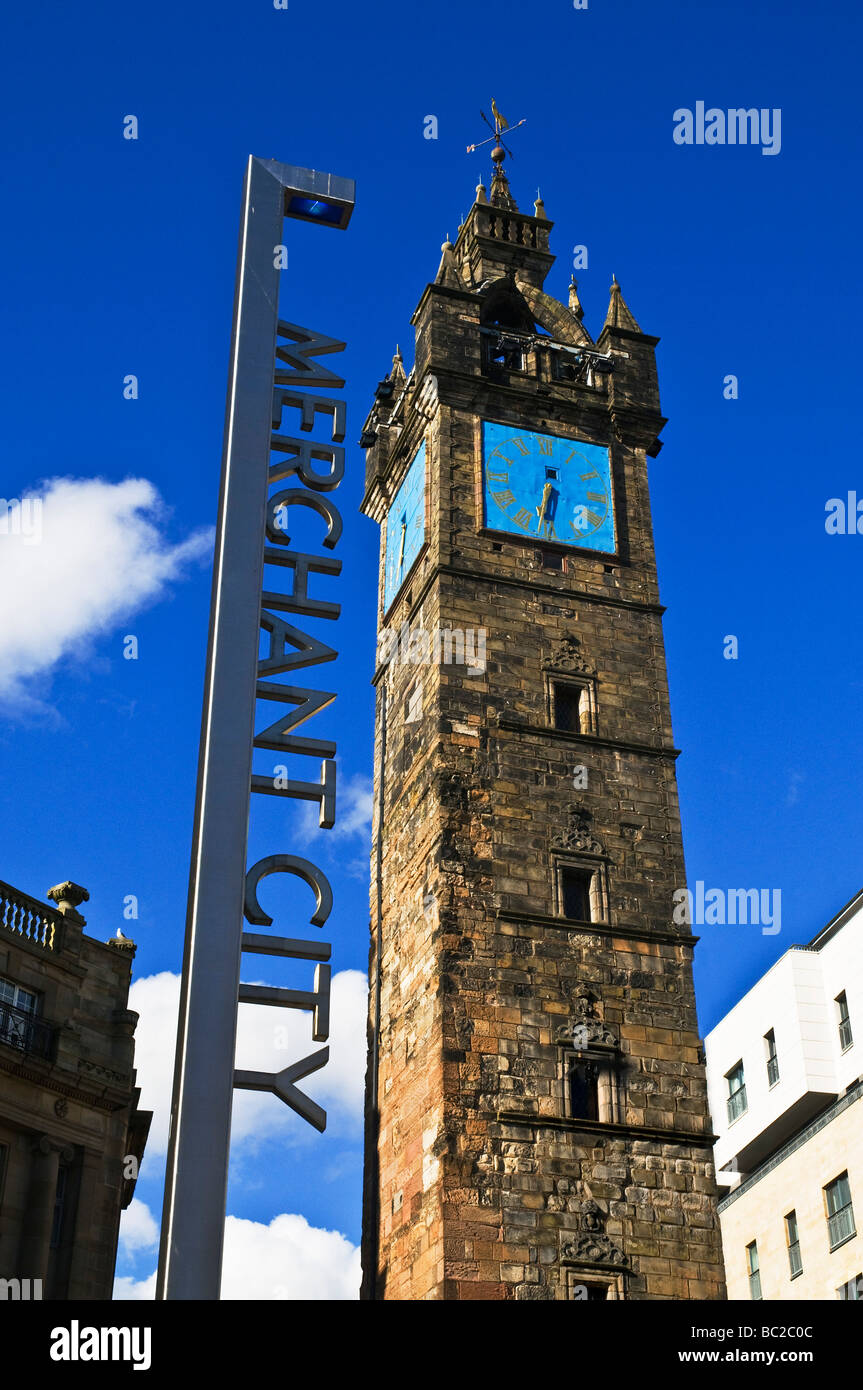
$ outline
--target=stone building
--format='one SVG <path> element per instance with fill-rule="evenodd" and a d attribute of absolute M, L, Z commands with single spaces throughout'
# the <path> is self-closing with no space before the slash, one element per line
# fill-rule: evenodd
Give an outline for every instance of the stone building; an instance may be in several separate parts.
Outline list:
<path fill-rule="evenodd" d="M 647 459 L 659 453 L 662 428 L 653 337 L 642 331 L 614 281 L 606 320 L 596 341 L 588 332 L 574 281 L 565 304 L 545 293 L 551 224 L 540 200 L 529 215 L 518 210 L 497 148 L 490 192 L 484 186 L 414 312 L 415 364 L 407 375 L 400 352 L 378 390 L 360 442 L 367 449 L 365 513 L 381 525 L 375 788 L 363 1297 L 394 1299 L 718 1299 L 725 1295 L 703 1059 L 695 1012 L 690 929 L 673 923 L 673 892 L 685 883 L 672 732 L 648 491 Z"/>
<path fill-rule="evenodd" d="M 85 889 L 68 882 L 49 890 L 52 907 L 0 882 L 0 1279 L 6 1298 L 111 1299 L 121 1210 L 131 1201 L 152 1114 L 139 1110 L 133 1063 L 136 1014 L 127 1008 L 134 944 L 121 936 L 105 944 L 84 934 L 85 919 L 77 909 L 89 896 Z"/>
<path fill-rule="evenodd" d="M 790 947 L 705 1038 L 710 1104 L 718 1140 L 716 1147 L 717 1176 L 723 1195 L 719 1205 L 729 1297 L 736 1299 L 863 1300 L 863 1236 L 855 1229 L 863 1204 L 863 1066 L 860 1051 L 863 1028 L 863 891 L 855 896 L 807 945 Z"/>

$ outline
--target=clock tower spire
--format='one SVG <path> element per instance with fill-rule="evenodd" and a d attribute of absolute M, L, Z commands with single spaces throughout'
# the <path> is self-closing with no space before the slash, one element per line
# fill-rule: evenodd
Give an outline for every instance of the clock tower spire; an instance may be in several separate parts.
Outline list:
<path fill-rule="evenodd" d="M 662 429 L 653 337 L 643 333 L 614 282 L 608 318 L 593 340 L 574 286 L 566 305 L 546 292 L 552 224 L 539 197 L 532 215 L 518 211 L 500 157 L 488 197 L 484 186 L 416 308 L 414 368 L 395 368 L 379 385 L 360 441 L 367 452 L 364 510 L 381 528 L 370 997 L 363 1257 L 366 1298 L 567 1300 L 725 1297 L 710 1132 L 692 979 L 693 936 L 673 919 L 674 892 L 686 883 L 646 466 Z"/>

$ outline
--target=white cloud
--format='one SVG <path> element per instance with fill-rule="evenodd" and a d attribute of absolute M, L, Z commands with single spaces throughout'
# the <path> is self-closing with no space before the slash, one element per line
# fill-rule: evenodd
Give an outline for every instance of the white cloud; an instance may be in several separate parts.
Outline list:
<path fill-rule="evenodd" d="M 333 839 L 342 839 L 357 836 L 370 841 L 373 810 L 373 787 L 371 779 L 360 773 L 344 779 L 341 775 L 341 762 L 337 770 L 336 793 L 336 818 L 334 826 L 328 830 L 321 829 L 319 822 L 319 803 L 305 802 L 302 806 L 302 831 L 305 836 L 320 835 L 325 845 L 330 845 Z M 367 875 L 368 867 L 367 862 L 364 869 Z"/>
<path fill-rule="evenodd" d="M 133 1255 L 139 1251 L 156 1248 L 159 1242 L 159 1228 L 148 1206 L 135 1196 L 121 1215 L 119 1238 L 121 1248 L 125 1254 Z"/>
<path fill-rule="evenodd" d="M 53 478 L 32 491 L 40 500 L 41 535 L 0 534 L 0 702 L 41 715 L 51 711 L 33 687 L 38 677 L 40 693 L 45 675 L 63 659 L 81 653 L 93 639 L 124 624 L 145 606 L 159 599 L 188 562 L 210 557 L 213 532 L 201 529 L 179 544 L 170 544 L 163 532 L 166 510 L 155 488 L 147 479 L 131 478 L 115 484 L 101 479 Z"/>
<path fill-rule="evenodd" d="M 339 1232 L 313 1227 L 301 1215 L 279 1214 L 267 1225 L 228 1216 L 226 1222 L 222 1298 L 260 1300 L 285 1299 L 308 1300 L 345 1300 L 358 1298 L 360 1281 L 360 1250 Z"/>
<path fill-rule="evenodd" d="M 361 1124 L 366 1053 L 367 980 L 360 971 L 350 970 L 334 974 L 331 987 L 330 1059 L 327 1066 L 300 1083 L 300 1088 L 328 1111 L 328 1122 L 356 1128 Z M 179 976 L 168 971 L 133 981 L 128 1006 L 140 1014 L 135 1037 L 135 1058 L 142 1107 L 155 1111 L 145 1155 L 145 1162 L 166 1152 L 179 995 Z M 277 1072 L 323 1046 L 312 1041 L 309 1012 L 245 1004 L 240 1008 L 236 1062 L 239 1069 Z M 236 1092 L 233 1106 L 232 1149 L 244 1144 L 249 1146 L 278 1134 L 304 1133 L 308 1126 L 271 1093 Z M 304 964 L 298 969 L 310 972 L 312 967 Z M 251 973 L 248 968 L 243 973 L 251 981 Z"/>
<path fill-rule="evenodd" d="M 368 838 L 371 830 L 373 806 L 373 788 L 371 780 L 360 773 L 347 780 L 341 791 L 342 798 L 336 823 L 329 834 L 348 836 L 356 835 Z"/>
<path fill-rule="evenodd" d="M 140 1281 L 128 1276 L 116 1277 L 113 1288 L 113 1296 L 114 1300 L 130 1301 L 135 1300 L 154 1300 L 156 1292 L 156 1270 L 150 1275 Z"/>
<path fill-rule="evenodd" d="M 341 1233 L 311 1226 L 301 1215 L 279 1214 L 267 1225 L 230 1216 L 226 1219 L 224 1256 L 221 1297 L 226 1300 L 319 1300 L 340 1301 L 358 1298 L 360 1279 L 360 1251 Z M 120 1300 L 146 1299 L 155 1297 L 155 1278 L 155 1273 L 142 1281 L 123 1276 L 115 1281 L 114 1298 Z"/>

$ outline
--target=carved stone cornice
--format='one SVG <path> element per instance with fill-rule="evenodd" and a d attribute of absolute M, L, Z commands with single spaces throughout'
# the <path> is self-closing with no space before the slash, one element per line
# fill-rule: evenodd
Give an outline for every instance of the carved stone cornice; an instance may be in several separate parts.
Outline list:
<path fill-rule="evenodd" d="M 535 1130 L 541 1128 L 555 1129 L 604 1139 L 617 1138 L 678 1145 L 688 1150 L 710 1150 L 718 1141 L 718 1136 L 710 1132 L 693 1132 L 650 1125 L 584 1120 L 567 1116 L 545 1115 L 515 1110 L 499 1109 L 493 1112 L 496 1119 L 501 1123 Z"/>
<path fill-rule="evenodd" d="M 125 1088 L 131 1086 L 131 1074 L 127 1072 L 122 1072 L 88 1060 L 80 1058 L 78 1062 L 79 1071 L 95 1080 L 107 1082 L 109 1084 Z"/>
<path fill-rule="evenodd" d="M 16 1065 L 8 1063 L 4 1057 L 0 1057 L 0 1072 L 32 1083 L 48 1091 L 84 1104 L 95 1109 L 113 1112 L 124 1109 L 129 1103 L 129 1097 L 114 1097 L 104 1094 L 95 1094 L 90 1090 L 85 1090 L 82 1086 L 61 1082 L 48 1073 L 40 1071 L 33 1065 Z"/>
<path fill-rule="evenodd" d="M 561 1251 L 562 1259 L 567 1262 L 581 1264 L 602 1264 L 610 1268 L 627 1269 L 629 1264 L 628 1258 L 619 1246 L 603 1233 L 583 1231 L 572 1239 L 564 1242 Z"/>
<path fill-rule="evenodd" d="M 657 928 L 634 926 L 630 924 L 590 923 L 589 931 L 581 924 L 559 915 L 531 913 L 521 909 L 511 909 L 507 907 L 496 907 L 497 919 L 543 930 L 550 928 L 581 936 L 589 935 L 598 938 L 652 942 L 693 949 L 699 939 L 688 931 L 679 933 Z M 572 944 L 584 945 L 579 941 Z"/>
<path fill-rule="evenodd" d="M 565 824 L 553 833 L 550 840 L 550 849 L 579 852 L 604 857 L 606 853 L 603 843 L 594 833 L 591 826 L 592 815 L 585 807 L 571 805 L 567 808 Z"/>
<path fill-rule="evenodd" d="M 562 1241 L 561 1256 L 565 1262 L 585 1264 L 601 1264 L 611 1268 L 626 1269 L 630 1263 L 623 1251 L 605 1232 L 607 1215 L 593 1199 L 588 1198 L 581 1205 L 581 1229 L 578 1234 Z"/>
<path fill-rule="evenodd" d="M 595 999 L 585 987 L 581 987 L 573 1002 L 573 1017 L 565 1024 L 560 1025 L 556 1031 L 556 1041 L 560 1044 L 573 1047 L 577 1050 L 588 1050 L 594 1046 L 619 1049 L 619 1040 L 615 1031 L 606 1025 L 599 1016 Z"/>
<path fill-rule="evenodd" d="M 553 646 L 549 655 L 543 664 L 544 669 L 569 674 L 576 674 L 592 676 L 596 673 L 583 654 L 581 640 L 573 635 L 568 635 Z"/>

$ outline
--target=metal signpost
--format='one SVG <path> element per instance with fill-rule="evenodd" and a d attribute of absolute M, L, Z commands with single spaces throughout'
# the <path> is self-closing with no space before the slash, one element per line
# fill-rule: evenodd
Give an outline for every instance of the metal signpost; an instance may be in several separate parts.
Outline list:
<path fill-rule="evenodd" d="M 233 1087 L 271 1090 L 321 1130 L 324 1113 L 297 1089 L 295 1082 L 327 1062 L 327 1048 L 277 1074 L 233 1072 L 239 1000 L 313 1010 L 315 1040 L 328 1037 L 329 965 L 318 964 L 313 992 L 240 985 L 241 950 L 325 962 L 331 953 L 327 944 L 245 934 L 242 920 L 264 925 L 271 921 L 257 904 L 257 882 L 268 872 L 290 872 L 313 887 L 318 902 L 311 923 L 321 927 L 332 905 L 329 884 L 312 864 L 289 855 L 274 855 L 246 871 L 250 790 L 321 800 L 321 824 L 333 824 L 335 762 L 324 762 L 321 784 L 288 781 L 282 785 L 252 774 L 253 746 L 311 755 L 324 751 L 332 759 L 336 745 L 297 737 L 286 732 L 330 702 L 312 692 L 257 681 L 258 676 L 334 658 L 336 652 L 261 609 L 266 538 L 266 562 L 290 566 L 295 576 L 292 596 L 263 595 L 266 606 L 327 618 L 338 616 L 338 605 L 307 598 L 308 572 L 337 574 L 341 564 L 329 556 L 296 555 L 280 549 L 290 538 L 273 530 L 272 503 L 312 505 L 329 523 L 324 545 L 334 546 L 342 527 L 337 511 L 318 493 L 336 488 L 344 470 L 344 449 L 271 435 L 284 407 L 302 410 L 301 430 L 311 430 L 316 412 L 331 414 L 332 440 L 344 439 L 344 403 L 308 393 L 309 386 L 342 387 L 344 382 L 310 356 L 343 349 L 344 344 L 278 321 L 279 256 L 285 216 L 345 229 L 354 207 L 355 182 L 250 156 L 243 193 L 209 637 L 157 1297 L 165 1299 L 219 1299 Z M 300 706 L 255 739 L 255 698 L 286 701 Z M 293 472 L 305 484 L 268 499 L 268 484 Z M 270 658 L 258 662 L 261 629 L 270 635 Z M 310 470 L 310 458 L 331 460 L 330 474 Z M 272 448 L 290 456 L 271 468 Z M 289 369 L 277 370 L 277 356 Z"/>

